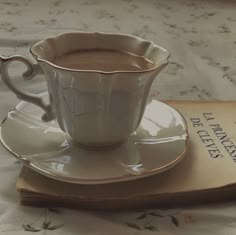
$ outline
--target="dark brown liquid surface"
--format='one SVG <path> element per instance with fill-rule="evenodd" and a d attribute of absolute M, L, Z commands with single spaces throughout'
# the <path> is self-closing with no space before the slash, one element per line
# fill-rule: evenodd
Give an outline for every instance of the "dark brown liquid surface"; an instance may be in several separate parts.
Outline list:
<path fill-rule="evenodd" d="M 57 58 L 52 62 L 59 66 L 66 68 L 80 70 L 95 70 L 104 72 L 121 71 L 140 71 L 149 69 L 153 67 L 153 63 L 149 61 L 143 57 L 139 56 L 120 51 L 98 50 L 83 50 L 71 53 L 69 53 Z"/>

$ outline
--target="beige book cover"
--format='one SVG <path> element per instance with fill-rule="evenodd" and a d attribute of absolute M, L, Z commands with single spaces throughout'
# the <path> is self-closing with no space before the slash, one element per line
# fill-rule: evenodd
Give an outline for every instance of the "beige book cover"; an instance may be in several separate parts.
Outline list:
<path fill-rule="evenodd" d="M 168 101 L 167 103 L 181 112 L 187 122 L 190 137 L 187 154 L 179 164 L 170 170 L 157 175 L 133 181 L 120 183 L 101 185 L 75 185 L 53 180 L 45 177 L 25 167 L 24 166 L 17 182 L 17 189 L 20 194 L 20 199 L 23 204 L 43 206 L 75 206 L 104 209 L 127 208 L 154 206 L 179 206 L 185 204 L 192 204 L 234 199 L 236 194 L 236 102 L 232 102 L 216 101 L 212 102 L 190 101 Z"/>

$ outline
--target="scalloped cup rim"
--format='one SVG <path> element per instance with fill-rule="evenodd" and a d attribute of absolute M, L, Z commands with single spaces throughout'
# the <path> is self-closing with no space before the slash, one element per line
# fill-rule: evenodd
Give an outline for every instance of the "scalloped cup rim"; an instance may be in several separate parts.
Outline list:
<path fill-rule="evenodd" d="M 104 74 L 126 73 L 136 73 L 140 74 L 141 73 L 150 72 L 160 68 L 160 67 L 165 66 L 169 63 L 170 52 L 166 49 L 158 45 L 151 41 L 146 40 L 136 36 L 127 34 L 108 33 L 100 32 L 95 32 L 75 31 L 71 31 L 73 32 L 68 32 L 56 35 L 56 36 L 49 37 L 45 39 L 43 39 L 33 44 L 30 49 L 30 52 L 35 59 L 39 62 L 43 62 L 55 68 L 66 71 L 77 72 L 90 72 Z M 156 48 L 165 55 L 163 59 L 158 63 L 154 63 L 154 66 L 152 68 L 140 70 L 141 71 L 133 71 L 119 70 L 111 71 L 91 70 L 87 70 L 75 69 L 67 68 L 59 66 L 48 60 L 43 58 L 40 55 L 37 51 L 37 46 L 44 44 L 49 41 L 49 40 L 54 42 L 64 35 L 72 35 L 75 34 L 92 35 L 109 36 L 113 36 L 111 35 L 135 39 L 136 40 L 140 42 L 144 42 L 149 44 L 149 48 Z"/>

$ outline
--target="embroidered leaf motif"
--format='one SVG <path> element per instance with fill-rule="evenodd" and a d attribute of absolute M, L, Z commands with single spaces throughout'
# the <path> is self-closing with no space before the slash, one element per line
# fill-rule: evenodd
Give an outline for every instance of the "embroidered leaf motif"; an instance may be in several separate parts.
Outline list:
<path fill-rule="evenodd" d="M 146 217 L 146 213 L 144 213 L 142 214 L 136 218 L 137 220 L 144 219 Z"/>
<path fill-rule="evenodd" d="M 51 222 L 49 221 L 44 221 L 42 225 L 42 228 L 46 230 L 48 230 L 49 226 L 50 228 Z"/>
<path fill-rule="evenodd" d="M 59 224 L 57 225 L 53 225 L 47 228 L 49 229 L 46 230 L 55 230 L 60 228 L 64 226 L 63 224 Z"/>
<path fill-rule="evenodd" d="M 134 229 L 138 230 L 142 230 L 141 229 L 137 224 L 131 223 L 126 223 L 127 226 Z"/>
<path fill-rule="evenodd" d="M 171 215 L 168 216 L 170 217 L 173 224 L 177 227 L 179 226 L 179 222 L 176 217 L 175 217 Z"/>
<path fill-rule="evenodd" d="M 28 224 L 22 224 L 23 229 L 28 232 L 38 232 L 42 230 L 40 229 L 35 228 Z"/>
<path fill-rule="evenodd" d="M 150 215 L 158 217 L 164 217 L 164 216 L 159 214 L 159 213 L 150 212 Z"/>
<path fill-rule="evenodd" d="M 45 230 L 55 230 L 60 228 L 64 226 L 63 224 L 51 225 L 53 224 L 49 221 L 44 221 L 42 225 L 42 228 Z"/>
<path fill-rule="evenodd" d="M 154 226 L 150 225 L 146 225 L 144 228 L 151 231 L 157 231 L 157 228 Z"/>

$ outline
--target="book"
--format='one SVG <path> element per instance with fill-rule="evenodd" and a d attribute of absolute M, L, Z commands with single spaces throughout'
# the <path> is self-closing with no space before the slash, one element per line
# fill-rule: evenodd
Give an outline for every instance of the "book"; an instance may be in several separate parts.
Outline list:
<path fill-rule="evenodd" d="M 99 209 L 121 209 L 136 208 L 159 207 L 174 207 L 232 200 L 236 199 L 236 102 L 226 101 L 165 101 L 170 105 L 178 110 L 187 121 L 189 136 L 189 141 L 187 153 L 183 160 L 173 168 L 165 172 L 152 176 L 137 180 L 112 184 L 96 185 L 78 185 L 66 183 L 54 180 L 41 175 L 26 167 L 23 167 L 16 184 L 17 191 L 19 192 L 21 203 L 25 205 L 43 206 L 76 207 Z"/>

